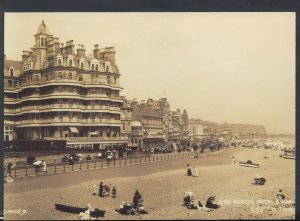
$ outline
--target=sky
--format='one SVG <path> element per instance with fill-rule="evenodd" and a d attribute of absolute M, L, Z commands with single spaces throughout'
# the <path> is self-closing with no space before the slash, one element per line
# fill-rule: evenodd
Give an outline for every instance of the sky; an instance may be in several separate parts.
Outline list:
<path fill-rule="evenodd" d="M 84 44 L 87 54 L 91 53 L 96 43 L 101 47 L 114 46 L 116 51 L 116 61 L 121 75 L 120 83 L 123 88 L 121 95 L 130 99 L 145 100 L 149 98 L 158 99 L 162 97 L 167 97 L 172 109 L 178 108 L 187 110 L 190 118 L 199 118 L 204 120 L 216 122 L 241 123 L 264 125 L 269 133 L 295 133 L 295 12 L 246 13 L 204 13 L 192 12 L 194 13 L 5 13 L 4 21 L 4 50 L 8 60 L 21 60 L 22 51 L 30 49 L 34 44 L 34 35 L 43 19 L 51 34 L 59 38 L 60 42 L 64 43 L 69 40 L 74 40 L 75 45 Z"/>

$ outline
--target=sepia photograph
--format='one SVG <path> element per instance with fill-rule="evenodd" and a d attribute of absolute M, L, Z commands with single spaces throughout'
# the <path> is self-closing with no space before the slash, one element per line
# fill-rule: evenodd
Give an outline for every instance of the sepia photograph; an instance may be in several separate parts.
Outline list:
<path fill-rule="evenodd" d="M 4 199 L 3 212 L 5 220 L 152 220 L 279 219 L 295 219 L 296 182 L 295 175 L 296 119 L 296 12 L 22 12 L 4 12 L 4 102 L 3 106 L 4 170 Z"/>

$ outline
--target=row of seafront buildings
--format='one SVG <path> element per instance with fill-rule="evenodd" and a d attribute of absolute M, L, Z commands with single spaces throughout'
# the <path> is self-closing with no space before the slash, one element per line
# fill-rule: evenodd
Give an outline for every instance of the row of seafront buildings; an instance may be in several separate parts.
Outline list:
<path fill-rule="evenodd" d="M 230 134 L 234 132 L 216 125 L 206 124 L 198 120 L 189 119 L 186 109 L 182 113 L 180 109 L 170 110 L 170 105 L 165 97 L 158 100 L 149 99 L 145 101 L 128 100 L 120 95 L 122 88 L 119 81 L 120 75 L 115 59 L 115 51 L 113 47 L 100 48 L 97 44 L 92 53 L 87 55 L 83 45 L 78 45 L 75 51 L 75 46 L 72 40 L 64 44 L 59 42 L 59 38 L 52 36 L 43 21 L 39 26 L 34 38 L 35 44 L 29 51 L 23 51 L 22 61 L 15 61 L 4 59 L 4 141 L 21 140 L 66 140 L 67 146 L 77 148 L 128 146 L 139 150 L 169 143 L 188 143 L 225 132 Z M 260 133 L 265 133 L 264 127 Z M 254 133 L 258 132 L 254 129 Z"/>

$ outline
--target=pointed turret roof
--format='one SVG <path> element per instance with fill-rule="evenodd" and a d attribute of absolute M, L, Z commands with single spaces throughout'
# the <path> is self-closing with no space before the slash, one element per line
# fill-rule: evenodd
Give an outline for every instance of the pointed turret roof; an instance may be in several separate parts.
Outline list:
<path fill-rule="evenodd" d="M 39 25 L 36 35 L 39 34 L 41 34 L 50 35 L 49 31 L 46 26 L 43 20 L 42 23 Z"/>

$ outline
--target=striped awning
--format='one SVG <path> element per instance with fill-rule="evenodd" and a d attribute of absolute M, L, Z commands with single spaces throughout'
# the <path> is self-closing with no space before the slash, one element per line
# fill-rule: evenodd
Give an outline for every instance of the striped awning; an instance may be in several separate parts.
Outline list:
<path fill-rule="evenodd" d="M 73 133 L 79 133 L 76 127 L 69 127 L 70 131 Z"/>

